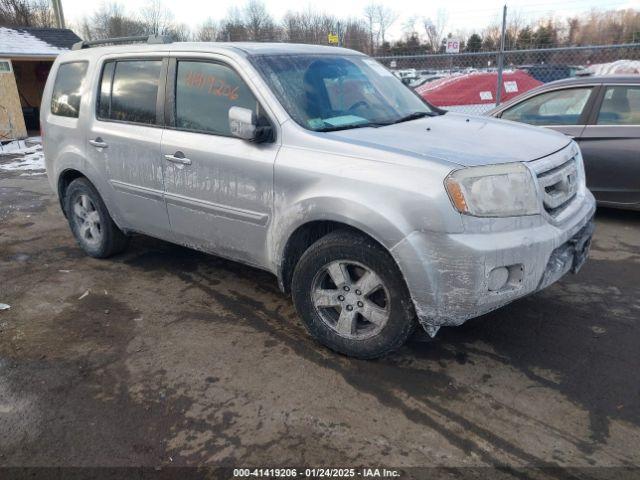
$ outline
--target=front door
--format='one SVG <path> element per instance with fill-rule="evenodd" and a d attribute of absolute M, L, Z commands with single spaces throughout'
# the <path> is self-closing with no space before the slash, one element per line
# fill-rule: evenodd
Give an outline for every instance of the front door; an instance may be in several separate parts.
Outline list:
<path fill-rule="evenodd" d="M 96 115 L 89 128 L 88 151 L 97 166 L 104 168 L 104 174 L 108 179 L 115 200 L 114 204 L 125 227 L 161 238 L 170 238 L 171 231 L 165 203 L 163 197 L 163 177 L 161 155 L 162 123 L 159 113 L 162 104 L 167 61 L 157 57 L 150 58 L 122 59 L 105 62 L 102 68 L 96 107 Z"/>
<path fill-rule="evenodd" d="M 601 105 L 594 116 L 592 124 L 588 125 L 582 135 L 580 143 L 583 154 L 589 187 L 599 202 L 627 206 L 640 204 L 640 86 L 626 85 L 608 86 L 603 89 Z"/>
<path fill-rule="evenodd" d="M 500 118 L 550 128 L 578 140 L 584 130 L 589 109 L 590 101 L 597 92 L 597 88 L 592 86 L 581 86 L 547 91 L 528 98 L 508 108 L 501 113 Z"/>
<path fill-rule="evenodd" d="M 181 243 L 258 266 L 266 266 L 266 231 L 272 215 L 274 163 L 278 148 L 276 143 L 253 143 L 231 136 L 227 113 L 232 106 L 248 108 L 254 111 L 258 117 L 265 117 L 260 104 L 245 81 L 230 65 L 214 59 L 178 57 L 171 59 L 167 83 L 167 92 L 175 92 L 168 104 L 168 124 L 163 137 L 162 152 L 166 203 L 173 232 Z"/>

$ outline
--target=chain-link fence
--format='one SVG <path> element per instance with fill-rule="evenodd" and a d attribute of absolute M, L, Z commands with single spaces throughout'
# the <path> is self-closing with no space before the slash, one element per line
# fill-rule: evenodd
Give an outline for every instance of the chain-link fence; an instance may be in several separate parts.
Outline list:
<path fill-rule="evenodd" d="M 502 73 L 498 68 L 500 52 L 469 52 L 453 54 L 433 54 L 390 56 L 377 56 L 377 60 L 389 68 L 406 83 L 433 104 L 450 110 L 478 114 L 488 111 L 498 103 L 498 95 L 503 102 L 544 83 L 580 75 L 625 74 L 640 74 L 640 43 L 616 45 L 517 50 L 509 50 L 504 52 Z M 502 74 L 500 93 L 498 93 L 498 79 Z"/>

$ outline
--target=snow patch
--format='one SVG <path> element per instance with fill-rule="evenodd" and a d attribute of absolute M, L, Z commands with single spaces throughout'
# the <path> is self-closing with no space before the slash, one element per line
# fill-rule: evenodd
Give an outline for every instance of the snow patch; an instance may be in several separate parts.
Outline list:
<path fill-rule="evenodd" d="M 633 75 L 640 74 L 640 61 L 636 60 L 618 60 L 613 62 L 601 64 L 594 64 L 588 67 L 586 70 L 594 75 Z"/>
<path fill-rule="evenodd" d="M 0 161 L 5 156 L 11 156 L 13 161 L 6 163 L 0 163 L 0 170 L 5 171 L 23 171 L 30 172 L 21 174 L 21 176 L 26 176 L 41 175 L 45 174 L 45 164 L 40 137 L 31 137 L 26 140 L 19 140 L 0 146 Z"/>
<path fill-rule="evenodd" d="M 40 39 L 26 31 L 18 28 L 14 29 L 4 27 L 0 27 L 0 51 L 2 51 L 4 56 L 12 57 L 11 53 L 34 55 L 47 55 L 56 56 L 60 53 L 66 51 L 67 49 L 56 47 Z"/>

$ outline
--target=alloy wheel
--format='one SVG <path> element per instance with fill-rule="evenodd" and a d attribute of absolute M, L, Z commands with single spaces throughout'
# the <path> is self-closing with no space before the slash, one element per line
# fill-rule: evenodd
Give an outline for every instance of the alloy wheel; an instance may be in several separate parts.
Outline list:
<path fill-rule="evenodd" d="M 102 227 L 100 215 L 91 199 L 86 195 L 82 194 L 78 196 L 73 205 L 73 214 L 75 215 L 78 227 L 78 231 L 81 239 L 89 245 L 94 246 L 99 244 L 102 240 Z"/>
<path fill-rule="evenodd" d="M 380 276 L 368 267 L 358 262 L 343 260 L 337 260 L 327 264 L 317 273 L 312 283 L 311 299 L 316 311 L 324 323 L 342 337 L 359 340 L 371 337 L 379 333 L 388 322 L 390 313 L 390 298 L 388 290 Z"/>

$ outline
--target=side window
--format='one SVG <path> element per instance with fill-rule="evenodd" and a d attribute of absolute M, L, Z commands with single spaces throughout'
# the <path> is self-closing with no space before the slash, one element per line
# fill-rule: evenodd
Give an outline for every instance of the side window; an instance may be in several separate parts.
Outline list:
<path fill-rule="evenodd" d="M 160 75 L 162 64 L 161 60 L 125 60 L 105 64 L 102 74 L 98 99 L 97 114 L 99 118 L 103 119 L 145 124 L 156 124 L 156 108 Z"/>
<path fill-rule="evenodd" d="M 599 125 L 640 125 L 640 87 L 632 86 L 615 86 L 606 88 L 604 97 L 596 123 Z"/>
<path fill-rule="evenodd" d="M 55 115 L 74 118 L 78 118 L 81 98 L 81 87 L 86 74 L 88 62 L 72 62 L 59 65 L 53 89 L 51 104 L 51 113 Z"/>
<path fill-rule="evenodd" d="M 504 111 L 501 118 L 534 125 L 578 125 L 583 111 L 591 93 L 592 87 L 574 88 L 543 93 L 528 99 Z"/>
<path fill-rule="evenodd" d="M 175 97 L 175 115 L 177 128 L 224 135 L 231 135 L 228 119 L 228 112 L 231 107 L 237 106 L 253 110 L 258 114 L 258 106 L 257 101 L 243 80 L 230 68 L 221 64 L 193 61 L 179 61 L 177 67 L 177 73 Z"/>

